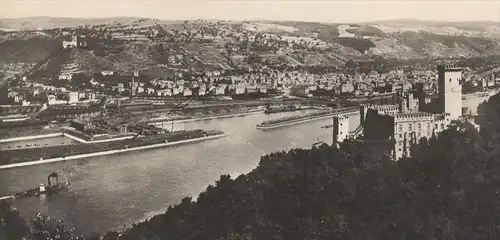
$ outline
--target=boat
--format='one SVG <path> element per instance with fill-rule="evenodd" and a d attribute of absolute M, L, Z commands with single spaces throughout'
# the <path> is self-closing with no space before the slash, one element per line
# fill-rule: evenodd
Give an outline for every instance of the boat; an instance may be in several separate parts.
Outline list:
<path fill-rule="evenodd" d="M 66 181 L 61 183 L 59 181 L 59 177 L 58 173 L 54 172 L 50 174 L 49 174 L 47 180 L 48 178 L 48 184 L 42 183 L 39 184 L 38 187 L 19 192 L 15 193 L 13 197 L 14 198 L 18 198 L 36 196 L 44 194 L 50 194 L 58 192 L 69 187 L 70 185 L 66 177 Z M 55 182 L 52 180 L 55 179 Z"/>
<path fill-rule="evenodd" d="M 318 146 L 324 143 L 324 142 L 322 139 L 320 142 L 319 137 L 316 142 L 311 146 L 315 147 Z"/>
<path fill-rule="evenodd" d="M 296 111 L 302 109 L 299 107 L 295 107 L 297 106 L 289 105 L 291 106 L 286 106 L 272 107 L 268 106 L 265 110 L 264 113 L 267 114 L 275 113 L 286 112 L 291 112 Z"/>

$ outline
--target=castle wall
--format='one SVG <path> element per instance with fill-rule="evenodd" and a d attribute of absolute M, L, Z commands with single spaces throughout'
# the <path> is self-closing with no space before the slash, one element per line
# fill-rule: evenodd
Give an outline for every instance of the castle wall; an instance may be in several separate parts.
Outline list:
<path fill-rule="evenodd" d="M 394 148 L 393 153 L 396 160 L 404 156 L 410 156 L 410 148 L 412 144 L 418 144 L 421 138 L 429 138 L 434 134 L 436 134 L 446 129 L 449 125 L 451 121 L 451 117 L 450 114 L 439 114 L 423 113 L 408 113 L 398 114 L 394 116 Z"/>

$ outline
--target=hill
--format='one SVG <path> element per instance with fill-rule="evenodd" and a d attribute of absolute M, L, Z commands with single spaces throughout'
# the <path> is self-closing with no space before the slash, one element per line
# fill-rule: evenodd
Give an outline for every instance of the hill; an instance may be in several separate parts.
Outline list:
<path fill-rule="evenodd" d="M 144 18 L 134 17 L 124 17 L 102 18 L 71 18 L 47 17 L 41 16 L 39 17 L 28 17 L 24 18 L 4 19 L 0 19 L 0 28 L 4 28 L 8 29 L 21 31 L 30 30 L 35 30 L 73 27 L 89 25 L 89 26 L 96 25 L 115 24 L 130 25 Z"/>
<path fill-rule="evenodd" d="M 165 21 L 156 19 L 126 18 L 84 19 L 38 17 L 40 18 L 10 19 L 0 20 L 0 27 L 25 29 L 52 28 L 44 30 L 31 30 L 0 33 L 0 60 L 5 63 L 32 62 L 48 61 L 47 56 L 57 50 L 56 43 L 69 39 L 71 34 L 82 34 L 88 36 L 89 45 L 74 55 L 74 61 L 81 63 L 82 71 L 97 72 L 103 69 L 117 71 L 137 69 L 149 72 L 166 66 L 177 69 L 182 68 L 209 69 L 221 67 L 228 68 L 245 65 L 261 64 L 274 65 L 279 64 L 309 66 L 329 66 L 342 65 L 350 61 L 363 61 L 379 59 L 471 58 L 500 55 L 500 40 L 498 34 L 500 28 L 492 22 L 442 22 L 407 20 L 380 21 L 367 23 L 343 24 L 283 21 L 209 21 L 205 20 L 185 21 Z M 54 62 L 65 62 L 65 60 L 58 60 Z"/>
<path fill-rule="evenodd" d="M 0 63 L 24 62 L 29 63 L 36 63 L 50 55 L 51 52 L 57 49 L 61 46 L 61 42 L 58 40 L 42 38 L 33 38 L 26 40 L 7 40 L 0 43 Z"/>

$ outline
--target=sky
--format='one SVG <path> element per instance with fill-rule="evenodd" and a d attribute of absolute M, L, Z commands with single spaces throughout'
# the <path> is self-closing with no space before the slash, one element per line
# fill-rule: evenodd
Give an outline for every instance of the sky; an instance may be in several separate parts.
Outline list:
<path fill-rule="evenodd" d="M 11 18 L 41 16 L 81 18 L 121 17 L 125 16 L 155 18 L 166 20 L 217 19 L 224 20 L 284 20 L 330 22 L 361 22 L 378 20 L 401 19 L 412 19 L 446 21 L 500 21 L 500 0 L 397 0 L 326 0 L 320 1 L 308 0 L 172 0 L 0 0 L 0 18 Z"/>

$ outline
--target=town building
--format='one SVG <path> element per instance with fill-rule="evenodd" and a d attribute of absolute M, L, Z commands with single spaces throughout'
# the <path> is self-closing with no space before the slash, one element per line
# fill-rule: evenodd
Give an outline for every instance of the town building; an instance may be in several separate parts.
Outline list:
<path fill-rule="evenodd" d="M 46 120 L 50 121 L 55 120 L 65 120 L 70 119 L 81 118 L 94 117 L 100 115 L 102 110 L 98 107 L 94 106 L 87 107 L 67 106 L 60 107 L 50 107 L 39 113 L 38 117 L 42 120 Z"/>
<path fill-rule="evenodd" d="M 290 90 L 290 94 L 294 96 L 301 97 L 308 97 L 310 95 L 309 92 L 309 88 L 306 86 L 295 86 L 297 87 L 292 87 Z"/>

